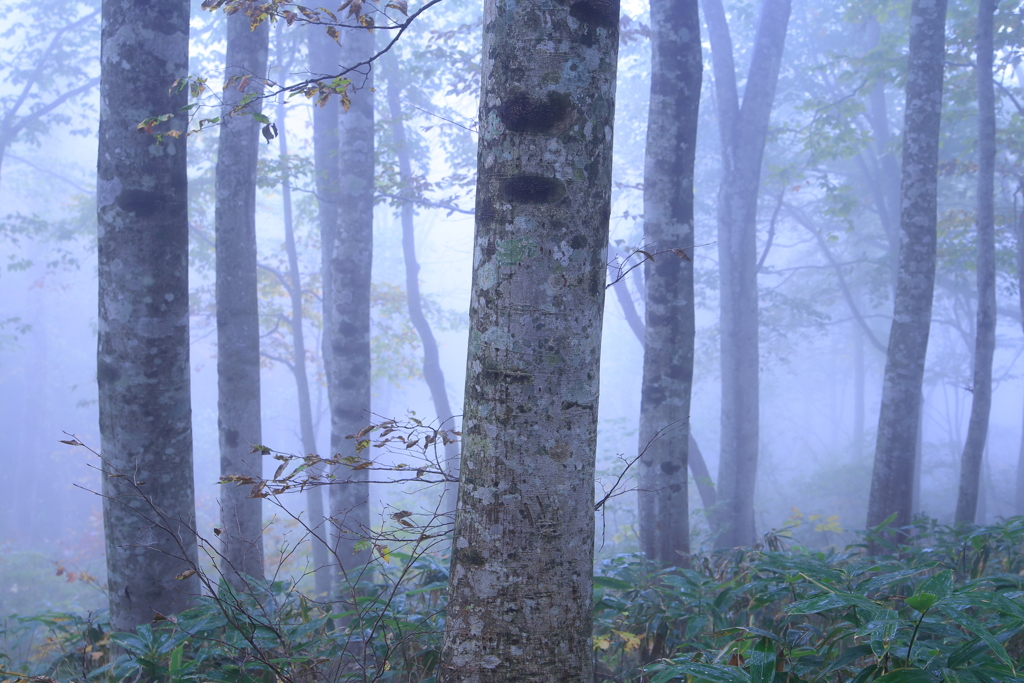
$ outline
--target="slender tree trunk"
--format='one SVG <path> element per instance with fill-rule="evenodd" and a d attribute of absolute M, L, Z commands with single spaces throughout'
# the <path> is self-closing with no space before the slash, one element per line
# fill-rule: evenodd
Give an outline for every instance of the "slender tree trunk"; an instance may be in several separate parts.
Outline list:
<path fill-rule="evenodd" d="M 593 682 L 592 619 L 594 492 L 602 319 L 606 276 L 619 11 L 618 1 L 575 0 L 568 8 L 536 0 L 487 0 L 485 10 L 474 265 L 460 491 L 454 536 L 446 627 L 438 679 L 447 683 L 542 680 L 583 683 Z"/>
<path fill-rule="evenodd" d="M 242 11 L 227 17 L 227 35 L 225 83 L 216 172 L 216 303 L 218 364 L 218 418 L 221 476 L 262 477 L 262 452 L 253 446 L 261 444 L 260 359 L 260 338 L 257 284 L 257 254 L 255 228 L 256 181 L 261 125 L 252 115 L 260 113 L 262 100 L 258 98 L 236 115 L 230 113 L 248 93 L 262 93 L 268 58 L 269 25 L 266 21 L 251 31 L 249 17 Z M 225 484 L 220 490 L 223 571 L 235 587 L 245 586 L 241 575 L 263 579 L 262 498 L 251 496 L 252 485 Z"/>
<path fill-rule="evenodd" d="M 411 201 L 403 201 L 401 208 L 402 242 L 406 276 L 406 288 L 410 318 L 423 344 L 423 374 L 431 394 L 438 422 L 443 430 L 457 429 L 447 393 L 445 377 L 440 363 L 438 346 L 429 323 L 423 311 L 418 276 L 420 267 L 417 260 L 415 242 L 414 207 Z M 404 192 L 411 191 L 413 177 L 412 168 L 402 113 L 400 75 L 397 59 L 390 57 L 385 64 L 389 75 L 387 93 L 392 133 L 396 148 L 400 178 Z M 459 444 L 453 441 L 444 445 L 444 470 L 457 478 L 459 470 Z M 457 497 L 457 484 L 452 483 L 445 486 L 439 512 L 448 513 L 454 510 Z"/>
<path fill-rule="evenodd" d="M 703 508 L 709 511 L 714 509 L 717 501 L 714 483 L 701 450 L 694 437 L 691 429 L 689 434 L 688 461 L 689 469 L 697 486 Z M 624 279 L 619 279 L 612 285 L 628 324 L 641 345 L 645 345 L 646 334 L 644 321 L 639 316 Z M 713 515 L 708 518 L 713 533 L 717 533 L 716 521 Z"/>
<path fill-rule="evenodd" d="M 1016 231 L 1017 263 L 1019 302 L 1021 313 L 1021 324 L 1024 329 L 1024 210 L 1022 210 L 1017 217 Z M 1024 427 L 1022 427 L 1021 444 L 1018 457 L 1018 464 L 1015 497 L 1015 515 L 1024 515 Z M 1021 185 L 1024 189 L 1024 178 L 1021 178 Z M 1024 419 L 1021 424 L 1024 425 Z"/>
<path fill-rule="evenodd" d="M 990 502 L 990 495 L 993 490 L 993 486 L 988 444 L 987 444 L 982 458 L 984 478 L 979 477 L 979 492 L 976 516 L 972 522 L 977 525 L 985 525 L 988 521 L 991 509 Z"/>
<path fill-rule="evenodd" d="M 694 358 L 695 310 L 692 259 L 667 254 L 645 262 L 645 341 L 639 440 L 643 456 L 640 462 L 638 500 L 641 549 L 650 560 L 680 566 L 690 552 L 687 466 L 690 427 L 689 420 Z M 676 248 L 692 250 L 694 242 L 693 196 L 695 151 L 703 65 L 697 0 L 651 0 L 652 79 L 647 135 L 644 186 L 645 242 L 659 250 Z"/>
<path fill-rule="evenodd" d="M 289 268 L 289 293 L 292 311 L 290 321 L 293 339 L 293 357 L 291 366 L 296 382 L 299 410 L 300 432 L 304 454 L 317 454 L 316 433 L 314 426 L 306 359 L 303 298 L 304 292 L 299 265 L 294 226 L 290 176 L 290 165 L 286 111 L 283 93 L 278 101 L 277 110 L 278 141 L 283 172 L 282 181 L 282 191 L 285 243 Z M 315 593 L 320 598 L 326 597 L 330 590 L 330 573 L 328 563 L 328 548 L 325 541 L 328 531 L 324 523 L 323 489 L 311 486 L 307 491 L 307 523 L 311 532 L 312 555 Z M 285 48 L 282 38 L 283 23 L 278 22 L 276 31 L 277 55 L 283 55 Z M 313 475 L 317 478 L 322 474 L 322 467 L 317 465 L 310 468 Z"/>
<path fill-rule="evenodd" d="M 375 164 L 374 149 L 374 113 L 372 72 L 367 68 L 366 73 L 353 73 L 349 109 L 338 112 L 338 157 L 340 161 L 338 192 L 339 207 L 337 227 L 331 239 L 323 244 L 326 270 L 325 285 L 330 287 L 327 303 L 330 309 L 325 321 L 325 342 L 331 349 L 327 377 L 331 417 L 331 451 L 344 457 L 356 456 L 356 439 L 346 438 L 357 433 L 370 422 L 371 394 L 370 311 Z M 354 547 L 370 531 L 368 469 L 355 470 L 346 464 L 336 467 L 335 478 L 348 482 L 329 487 L 330 513 L 334 530 L 331 546 L 337 560 L 340 582 L 354 582 L 361 576 L 369 558 L 368 550 L 356 552 Z M 365 29 L 344 29 L 341 33 L 341 64 L 352 65 L 368 59 L 374 52 L 374 35 Z"/>
<path fill-rule="evenodd" d="M 900 255 L 894 306 L 894 317 L 890 333 L 867 521 L 869 527 L 877 526 L 894 513 L 897 527 L 909 523 L 911 518 L 915 445 L 920 419 L 922 384 L 931 317 L 936 255 L 938 141 L 941 121 L 943 74 L 945 55 L 945 32 L 946 0 L 914 0 L 912 7 L 904 130 Z"/>
<path fill-rule="evenodd" d="M 716 543 L 723 547 L 753 544 L 755 539 L 754 500 L 759 440 L 759 349 L 757 263 L 757 208 L 762 162 L 791 8 L 790 0 L 764 0 L 742 104 L 738 93 L 731 38 L 722 0 L 702 0 L 711 44 L 722 152 L 723 172 L 718 199 L 718 235 L 720 272 L 722 393 L 721 450 L 718 487 L 722 527 Z"/>
<path fill-rule="evenodd" d="M 996 314 L 994 208 L 995 135 L 996 131 L 993 71 L 993 43 L 995 0 L 979 0 L 976 68 L 979 116 L 978 125 L 977 236 L 977 274 L 978 300 L 971 414 L 962 459 L 955 521 L 958 525 L 974 523 L 977 510 L 982 460 L 988 431 L 992 394 L 992 369 L 996 340 Z"/>
<path fill-rule="evenodd" d="M 182 611 L 198 589 L 194 579 L 174 579 L 197 563 L 192 457 L 188 299 L 188 217 L 185 137 L 156 137 L 135 130 L 142 119 L 179 110 L 187 103 L 187 89 L 169 91 L 171 82 L 188 74 L 189 3 L 184 0 L 167 0 L 157 5 L 126 0 L 104 0 L 102 9 L 101 96 L 97 184 L 99 305 L 97 371 L 103 478 L 104 525 L 111 624 L 117 631 L 133 631 L 137 625 L 150 623 L 157 612 L 167 615 Z M 167 124 L 160 124 L 153 132 L 168 132 Z"/>

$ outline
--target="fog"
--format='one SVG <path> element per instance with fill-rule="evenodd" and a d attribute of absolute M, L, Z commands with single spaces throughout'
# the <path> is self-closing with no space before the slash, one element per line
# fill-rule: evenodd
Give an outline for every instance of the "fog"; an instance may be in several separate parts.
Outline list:
<path fill-rule="evenodd" d="M 907 26 L 896 11 L 882 26 L 881 77 L 853 57 L 867 52 L 866 31 L 853 3 L 795 1 L 762 169 L 758 219 L 760 327 L 760 434 L 754 509 L 757 535 L 789 526 L 796 542 L 818 549 L 853 542 L 865 526 L 893 298 L 894 262 L 873 199 L 865 168 L 879 159 L 867 117 L 871 87 L 881 87 L 898 162 Z M 98 459 L 90 450 L 61 443 L 75 439 L 99 452 L 96 368 L 97 320 L 96 183 L 99 53 L 98 3 L 62 0 L 57 8 L 25 6 L 0 18 L 0 409 L 4 503 L 0 508 L 0 614 L 92 609 L 104 605 L 104 547 Z M 405 119 L 417 178 L 415 228 L 420 287 L 439 348 L 449 401 L 462 414 L 473 260 L 474 200 L 481 6 L 464 0 L 446 0 L 415 21 L 394 49 L 407 83 Z M 951 7 L 939 188 L 939 260 L 925 379 L 919 494 L 913 511 L 951 523 L 970 411 L 976 305 L 974 247 L 976 108 L 972 70 L 953 63 L 969 49 L 973 8 Z M 1019 114 L 1008 99 L 1021 93 L 1020 72 L 1006 65 L 997 96 L 996 220 L 998 320 L 991 418 L 982 473 L 978 523 L 1014 516 L 1024 397 L 1016 244 Z M 383 78 L 377 79 L 377 187 L 372 254 L 350 254 L 349 259 L 372 259 L 372 419 L 416 417 L 433 421 L 436 412 L 422 372 L 422 347 L 405 306 L 405 277 L 397 168 Z M 218 128 L 211 125 L 189 137 L 191 379 L 197 530 L 211 534 L 219 519 L 217 355 L 213 277 L 214 175 Z M 721 410 L 717 204 L 722 166 L 710 48 L 706 41 L 695 185 L 696 358 L 689 425 L 715 481 L 719 480 Z M 282 322 L 289 299 L 272 272 L 286 267 L 279 138 L 262 143 L 256 224 L 260 264 L 262 445 L 302 456 L 296 380 L 284 359 L 290 343 Z M 644 245 L 643 188 L 650 71 L 647 3 L 629 0 L 622 5 L 609 259 L 634 264 L 670 245 Z M 644 347 L 630 325 L 619 293 L 609 286 L 605 298 L 598 444 L 599 493 L 637 453 Z M 287 135 L 293 166 L 295 228 L 303 277 L 317 290 L 320 264 L 313 154 L 312 99 L 288 97 L 284 119 L 272 99 L 262 109 Z M 209 78 L 192 126 L 216 109 L 224 67 L 224 16 L 193 3 L 190 74 Z M 597 556 L 638 551 L 635 481 L 630 471 L 622 491 L 598 515 Z M 318 453 L 329 458 L 330 415 L 322 362 L 318 297 L 308 296 L 305 332 Z M 305 24 L 271 29 L 270 80 L 286 84 L 308 77 Z M 298 537 L 295 522 L 269 501 L 264 504 L 267 564 L 283 559 L 286 573 L 309 569 L 308 543 L 292 553 L 287 544 Z M 370 519 L 380 521 L 389 509 L 427 509 L 441 487 L 372 484 Z M 728 2 L 739 75 L 743 85 L 760 3 Z M 693 476 L 689 494 L 693 550 L 710 549 L 714 542 Z M 643 266 L 623 276 L 629 295 L 643 319 Z M 15 131 L 11 124 L 75 89 L 82 90 Z M 51 39 L 66 49 L 54 67 L 38 46 Z M 305 496 L 289 492 L 279 502 L 296 515 L 306 508 Z M 1007 45 L 996 58 L 1009 65 L 1019 27 L 1004 30 Z M 36 63 L 44 63 L 46 73 L 19 102 Z M 57 35 L 53 30 L 84 17 L 81 28 Z M 849 297 L 862 309 L 864 326 L 850 313 Z M 396 455 L 379 451 L 380 462 L 399 462 Z M 277 463 L 267 456 L 263 470 L 268 477 Z"/>

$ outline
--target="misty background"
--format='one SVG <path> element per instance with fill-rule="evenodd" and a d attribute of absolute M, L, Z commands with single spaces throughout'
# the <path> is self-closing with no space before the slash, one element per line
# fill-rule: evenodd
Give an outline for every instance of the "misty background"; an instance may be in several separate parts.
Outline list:
<path fill-rule="evenodd" d="M 878 160 L 877 138 L 866 123 L 870 78 L 881 87 L 895 151 L 902 118 L 907 3 L 894 2 L 875 48 L 856 3 L 795 1 L 763 169 L 759 214 L 761 373 L 761 428 L 755 516 L 758 533 L 790 525 L 799 542 L 812 546 L 843 545 L 864 525 L 892 299 L 893 264 L 871 193 L 882 191 L 862 167 Z M 0 421 L 4 503 L 0 508 L 0 614 L 96 607 L 103 603 L 103 535 L 97 458 L 60 442 L 69 434 L 98 449 L 95 366 L 96 332 L 95 174 L 99 32 L 98 2 L 58 1 L 44 5 L 22 2 L 0 19 Z M 451 405 L 462 412 L 472 252 L 480 6 L 465 0 L 447 0 L 415 23 L 395 48 L 397 61 L 375 64 L 378 93 L 387 92 L 391 67 L 402 74 L 405 123 L 420 183 L 415 224 L 420 285 L 438 342 Z M 939 195 L 939 266 L 926 373 L 920 492 L 914 511 L 949 523 L 954 513 L 960 460 L 970 412 L 975 310 L 973 228 L 976 119 L 973 71 L 955 62 L 959 43 L 973 34 L 973 8 L 951 3 Z M 405 275 L 395 186 L 397 167 L 386 99 L 377 97 L 378 202 L 374 216 L 373 413 L 381 418 L 432 417 L 433 405 L 420 371 L 420 345 L 405 308 Z M 1000 145 L 996 186 L 999 319 L 991 419 L 977 521 L 986 522 L 1013 515 L 1022 420 L 1021 333 L 1013 227 L 1018 222 L 1017 156 Z M 219 489 L 215 326 L 213 320 L 213 179 L 218 135 L 213 127 L 190 137 L 192 340 L 191 351 L 196 497 L 199 531 L 215 526 Z M 716 207 L 721 162 L 707 42 L 697 158 L 696 219 L 697 354 L 690 425 L 717 482 L 720 408 Z M 279 358 L 289 342 L 279 319 L 289 300 L 273 273 L 285 260 L 279 138 L 262 146 L 257 235 L 261 268 L 263 445 L 283 452 L 302 453 L 295 379 Z M 645 2 L 624 1 L 616 118 L 611 263 L 643 245 L 642 184 L 650 71 Z M 606 293 L 598 472 L 611 479 L 636 452 L 643 347 L 629 323 L 626 296 L 642 317 L 642 267 Z M 303 97 L 264 104 L 264 112 L 286 131 L 293 162 L 294 212 L 302 272 L 314 281 L 320 262 L 312 165 L 312 105 Z M 205 105 L 215 108 L 222 79 L 225 19 L 193 4 L 191 74 L 208 77 L 212 89 Z M 635 492 L 614 498 L 598 521 L 598 555 L 637 550 Z M 307 26 L 271 28 L 270 78 L 284 83 L 304 77 Z M 740 73 L 745 73 L 758 3 L 728 3 Z M 386 504 L 428 506 L 433 492 L 377 484 L 371 487 L 371 519 L 378 519 Z M 319 450 L 328 458 L 327 391 L 315 369 L 312 398 Z M 289 523 L 267 505 L 267 563 L 288 542 Z M 710 540 L 697 489 L 691 477 L 691 517 L 695 549 Z M 1011 136 L 1020 119 L 998 92 L 1000 135 Z M 315 363 L 319 360 L 319 329 L 313 298 L 306 342 Z M 1006 68 L 1005 92 L 1021 93 L 1020 68 Z M 852 316 L 847 297 L 854 298 L 873 337 Z M 302 511 L 304 498 L 293 493 L 288 508 Z M 1022 30 L 1007 20 L 1003 38 Z M 302 571 L 301 551 L 287 567 Z"/>

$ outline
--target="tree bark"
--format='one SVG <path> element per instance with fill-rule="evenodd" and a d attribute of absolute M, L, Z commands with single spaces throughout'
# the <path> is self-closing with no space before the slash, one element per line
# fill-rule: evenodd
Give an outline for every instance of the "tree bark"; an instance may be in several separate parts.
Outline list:
<path fill-rule="evenodd" d="M 867 521 L 868 527 L 878 526 L 895 512 L 895 526 L 907 525 L 911 519 L 915 445 L 920 417 L 922 382 L 930 327 L 936 263 L 937 189 L 938 143 L 941 119 L 945 37 L 946 0 L 915 0 L 912 5 L 905 115 L 901 190 L 900 251 L 893 319 L 889 340 Z"/>
<path fill-rule="evenodd" d="M 136 130 L 142 119 L 180 110 L 187 103 L 187 89 L 170 89 L 172 81 L 188 74 L 189 3 L 184 0 L 165 0 L 159 3 L 122 0 L 104 0 L 102 14 L 101 87 L 97 189 L 99 298 L 97 372 L 102 455 L 104 524 L 111 625 L 117 631 L 133 631 L 137 625 L 151 623 L 156 612 L 168 615 L 184 610 L 197 590 L 195 579 L 174 580 L 197 563 L 192 457 L 188 301 L 188 212 L 185 138 L 157 137 Z M 159 124 L 153 132 L 168 133 L 169 124 Z"/>
<path fill-rule="evenodd" d="M 977 260 L 978 299 L 971 416 L 962 458 L 955 524 L 973 524 L 977 512 L 982 460 L 988 432 L 992 393 L 992 369 L 996 340 L 996 294 L 994 212 L 994 182 L 996 143 L 995 101 L 993 75 L 994 48 L 993 43 L 995 0 L 979 0 L 976 68 L 978 99 Z"/>
<path fill-rule="evenodd" d="M 568 8 L 534 0 L 487 0 L 485 7 L 474 262 L 462 464 L 445 633 L 438 678 L 444 682 L 545 681 L 593 683 L 593 654 L 591 646 L 595 468 L 602 322 L 606 275 L 619 10 L 618 1 L 575 0 Z"/>
<path fill-rule="evenodd" d="M 718 234 L 720 274 L 722 394 L 721 443 L 718 490 L 722 528 L 716 543 L 723 547 L 749 545 L 755 541 L 754 499 L 759 443 L 759 370 L 757 208 L 762 162 L 791 8 L 790 0 L 764 0 L 742 102 L 738 93 L 730 32 L 721 0 L 703 0 L 711 47 L 722 151 L 723 171 L 718 200 Z"/>
<path fill-rule="evenodd" d="M 340 110 L 337 124 L 339 169 L 337 195 L 339 203 L 336 228 L 330 240 L 323 243 L 325 266 L 325 288 L 329 287 L 326 303 L 330 310 L 325 319 L 325 344 L 330 346 L 330 362 L 327 368 L 328 393 L 331 412 L 331 452 L 342 457 L 356 456 L 356 439 L 346 438 L 359 432 L 370 420 L 371 396 L 370 308 L 375 166 L 374 147 L 374 112 L 372 71 L 367 67 L 365 73 L 351 73 L 350 108 Z M 370 531 L 368 469 L 355 470 L 346 464 L 335 468 L 335 477 L 346 482 L 329 487 L 330 514 L 333 527 L 331 547 L 336 558 L 339 582 L 356 582 L 366 567 L 369 550 L 355 551 L 355 546 Z M 342 29 L 340 63 L 350 65 L 365 61 L 374 54 L 374 35 L 365 29 Z"/>
<path fill-rule="evenodd" d="M 221 476 L 262 477 L 262 452 L 252 447 L 261 445 L 260 340 L 255 222 L 256 208 L 256 182 L 261 124 L 252 116 L 262 111 L 260 97 L 232 116 L 232 112 L 248 93 L 262 94 L 267 68 L 270 26 L 266 21 L 251 31 L 249 17 L 242 11 L 227 17 L 226 69 L 216 172 L 216 305 L 218 368 L 218 422 Z M 226 484 L 220 490 L 222 572 L 237 589 L 245 586 L 245 577 L 263 579 L 262 498 L 251 496 L 252 485 Z"/>
<path fill-rule="evenodd" d="M 689 419 L 694 359 L 695 312 L 692 249 L 694 242 L 694 168 L 699 105 L 703 67 L 698 4 L 695 0 L 651 0 L 651 90 L 647 133 L 644 187 L 645 242 L 659 251 L 674 248 L 691 250 L 685 259 L 670 253 L 645 261 L 645 340 L 639 439 L 641 452 L 638 494 L 640 546 L 646 557 L 657 562 L 681 566 L 690 550 L 687 466 L 690 427 Z"/>
<path fill-rule="evenodd" d="M 410 318 L 423 346 L 423 373 L 430 392 L 438 423 L 442 429 L 451 430 L 457 429 L 447 392 L 445 377 L 440 363 L 438 346 L 429 323 L 423 311 L 418 276 L 420 267 L 417 260 L 415 242 L 414 207 L 412 201 L 404 201 L 401 206 L 402 245 L 405 266 L 407 298 Z M 392 133 L 396 149 L 400 179 L 403 188 L 411 188 L 413 179 L 412 168 L 402 112 L 400 75 L 397 58 L 391 57 L 386 60 L 388 79 L 387 94 Z M 444 444 L 444 468 L 450 475 L 458 477 L 459 467 L 459 443 L 452 441 Z M 446 484 L 438 512 L 449 513 L 455 509 L 457 497 L 457 483 Z"/>
<path fill-rule="evenodd" d="M 293 352 L 291 368 L 296 381 L 302 446 L 305 454 L 318 454 L 306 360 L 306 346 L 304 336 L 304 292 L 295 237 L 290 176 L 290 162 L 285 101 L 283 93 L 279 98 L 277 108 L 278 141 L 283 172 L 282 181 L 283 220 L 285 233 L 285 246 L 288 258 L 289 272 L 289 293 L 292 313 L 290 319 L 293 341 Z M 307 523 L 310 530 L 315 594 L 321 599 L 328 596 L 330 589 L 330 573 L 328 561 L 328 547 L 325 541 L 328 530 L 325 525 L 323 490 L 319 487 L 312 487 L 307 490 Z M 285 46 L 282 37 L 283 24 L 279 22 L 276 30 L 277 55 L 285 54 Z M 322 475 L 323 466 L 315 465 L 309 469 L 317 479 Z"/>
<path fill-rule="evenodd" d="M 1016 233 L 1016 248 L 1020 318 L 1022 328 L 1024 328 L 1024 210 L 1017 216 Z M 1024 427 L 1022 428 L 1021 446 L 1019 451 L 1015 496 L 1015 514 L 1024 516 Z M 1020 181 L 1024 186 L 1024 178 Z M 1021 424 L 1024 425 L 1024 419 Z"/>
<path fill-rule="evenodd" d="M 688 466 L 697 486 L 703 508 L 707 511 L 712 512 L 717 502 L 714 481 L 711 476 L 701 450 L 692 433 L 692 428 L 689 434 L 688 459 Z M 644 345 L 646 336 L 645 323 L 639 316 L 624 279 L 619 279 L 612 285 L 628 324 L 641 345 Z M 708 518 L 712 531 L 717 534 L 717 523 L 712 513 Z"/>

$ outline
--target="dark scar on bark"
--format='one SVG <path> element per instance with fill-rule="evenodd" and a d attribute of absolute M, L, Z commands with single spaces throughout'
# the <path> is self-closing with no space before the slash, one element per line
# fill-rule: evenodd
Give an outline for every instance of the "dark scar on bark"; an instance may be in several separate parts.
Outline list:
<path fill-rule="evenodd" d="M 523 204 L 543 204 L 556 202 L 564 197 L 566 193 L 565 185 L 557 179 L 532 175 L 519 175 L 504 180 L 501 187 L 504 198 L 509 202 Z"/>
<path fill-rule="evenodd" d="M 498 116 L 509 131 L 533 134 L 542 134 L 554 132 L 571 118 L 572 104 L 569 95 L 557 92 L 548 92 L 546 97 L 534 97 L 521 91 L 506 98 L 498 109 Z"/>
<path fill-rule="evenodd" d="M 130 212 L 141 218 L 149 217 L 159 211 L 163 204 L 161 196 L 155 192 L 143 190 L 129 190 L 122 191 L 115 201 L 118 207 L 125 211 Z"/>
<path fill-rule="evenodd" d="M 580 0 L 570 5 L 570 15 L 581 22 L 611 30 L 618 26 L 619 14 L 619 3 L 612 0 Z"/>

